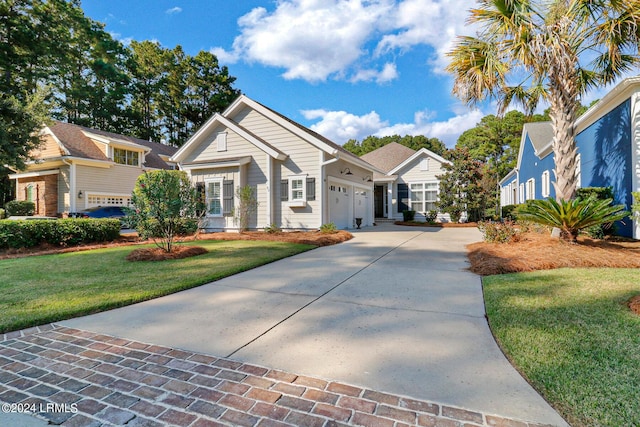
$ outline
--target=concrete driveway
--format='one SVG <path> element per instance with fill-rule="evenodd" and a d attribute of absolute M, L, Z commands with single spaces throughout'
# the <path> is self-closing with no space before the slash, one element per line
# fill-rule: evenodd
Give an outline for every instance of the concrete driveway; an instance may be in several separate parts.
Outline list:
<path fill-rule="evenodd" d="M 567 425 L 564 421 L 529 385 L 507 361 L 494 341 L 486 322 L 480 277 L 466 271 L 465 244 L 481 239 L 478 230 L 467 228 L 430 229 L 383 225 L 354 233 L 356 238 L 343 244 L 317 249 L 197 288 L 144 303 L 59 323 L 65 326 L 222 357 L 301 374 L 346 382 L 382 391 L 454 405 L 459 407 L 542 424 Z"/>

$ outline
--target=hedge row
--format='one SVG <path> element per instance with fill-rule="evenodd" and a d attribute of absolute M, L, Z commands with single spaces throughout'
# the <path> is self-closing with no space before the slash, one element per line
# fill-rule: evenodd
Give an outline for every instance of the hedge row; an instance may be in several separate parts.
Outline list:
<path fill-rule="evenodd" d="M 0 220 L 0 249 L 9 248 L 21 248 L 32 247 L 42 243 L 47 243 L 60 246 L 110 241 L 114 240 L 120 235 L 120 221 L 116 219 L 80 219 L 70 218 L 55 220 Z"/>

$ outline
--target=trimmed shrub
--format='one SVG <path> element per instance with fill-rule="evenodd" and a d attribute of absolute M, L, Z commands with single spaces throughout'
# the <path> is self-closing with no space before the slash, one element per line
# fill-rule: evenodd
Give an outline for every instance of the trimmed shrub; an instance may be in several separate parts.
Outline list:
<path fill-rule="evenodd" d="M 425 221 L 429 223 L 435 223 L 438 215 L 438 212 L 435 210 L 431 210 L 425 213 Z"/>
<path fill-rule="evenodd" d="M 331 223 L 324 224 L 320 226 L 320 232 L 324 234 L 331 234 L 337 232 L 337 228 L 335 224 L 333 222 L 329 222 Z"/>
<path fill-rule="evenodd" d="M 58 246 L 66 246 L 84 243 L 91 243 L 111 241 L 117 238 L 120 233 L 120 221 L 116 219 L 80 219 L 71 218 L 55 220 L 0 220 L 0 249 L 9 248 L 26 248 L 35 246 L 42 243 L 47 243 Z"/>
<path fill-rule="evenodd" d="M 264 231 L 269 234 L 273 234 L 278 233 L 282 231 L 283 230 L 274 223 L 273 223 L 269 225 L 265 227 L 264 226 Z"/>
<path fill-rule="evenodd" d="M 403 212 L 402 210 L 403 217 L 403 221 L 405 222 L 412 221 L 414 220 L 416 211 L 412 210 L 404 210 Z"/>
<path fill-rule="evenodd" d="M 160 227 L 159 223 L 154 217 L 144 222 L 139 222 L 135 227 L 140 237 L 145 239 L 161 237 L 166 230 L 165 228 Z M 174 225 L 173 235 L 180 237 L 188 236 L 194 234 L 198 229 L 198 219 L 194 218 L 179 218 L 175 220 Z"/>
<path fill-rule="evenodd" d="M 512 220 L 506 220 L 503 222 L 478 222 L 478 228 L 483 235 L 484 241 L 491 243 L 506 243 L 517 242 L 520 238 L 522 231 Z"/>
<path fill-rule="evenodd" d="M 27 201 L 23 201 L 13 200 L 5 204 L 6 214 L 9 216 L 29 216 L 34 215 L 35 211 L 35 203 Z"/>
<path fill-rule="evenodd" d="M 506 205 L 502 207 L 502 218 L 505 219 L 513 221 L 517 220 L 516 219 L 516 213 L 517 205 Z"/>

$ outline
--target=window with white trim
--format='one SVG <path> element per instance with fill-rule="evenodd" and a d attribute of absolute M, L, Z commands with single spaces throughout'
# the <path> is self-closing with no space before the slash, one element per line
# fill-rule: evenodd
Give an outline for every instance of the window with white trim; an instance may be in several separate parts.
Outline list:
<path fill-rule="evenodd" d="M 536 179 L 532 178 L 526 182 L 526 200 L 530 200 L 535 199 L 535 180 Z"/>
<path fill-rule="evenodd" d="M 115 163 L 132 166 L 139 166 L 140 153 L 136 151 L 127 150 L 118 148 L 113 148 L 113 159 Z"/>
<path fill-rule="evenodd" d="M 420 183 L 410 183 L 410 204 L 411 210 L 418 212 L 426 212 L 436 210 L 435 204 L 438 196 L 438 182 L 424 182 Z"/>
<path fill-rule="evenodd" d="M 218 178 L 220 179 L 205 180 L 205 193 L 207 209 L 207 215 L 215 217 L 223 217 L 223 178 Z"/>
<path fill-rule="evenodd" d="M 289 201 L 306 201 L 306 176 L 293 176 L 289 178 Z"/>
<path fill-rule="evenodd" d="M 546 198 L 550 196 L 550 173 L 547 169 L 542 173 L 541 182 L 541 187 L 542 197 Z"/>
<path fill-rule="evenodd" d="M 216 138 L 217 150 L 219 152 L 223 151 L 227 151 L 227 134 L 226 132 L 222 132 L 217 134 Z"/>
<path fill-rule="evenodd" d="M 523 203 L 526 199 L 525 198 L 525 187 L 524 183 L 521 183 L 519 186 L 519 203 Z"/>

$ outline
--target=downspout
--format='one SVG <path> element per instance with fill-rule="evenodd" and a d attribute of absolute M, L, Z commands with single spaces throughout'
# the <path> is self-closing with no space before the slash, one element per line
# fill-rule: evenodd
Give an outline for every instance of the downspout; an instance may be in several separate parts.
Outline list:
<path fill-rule="evenodd" d="M 62 160 L 64 164 L 70 167 L 69 178 L 69 213 L 77 213 L 76 206 L 76 168 L 74 162 L 69 162 L 63 158 Z"/>

